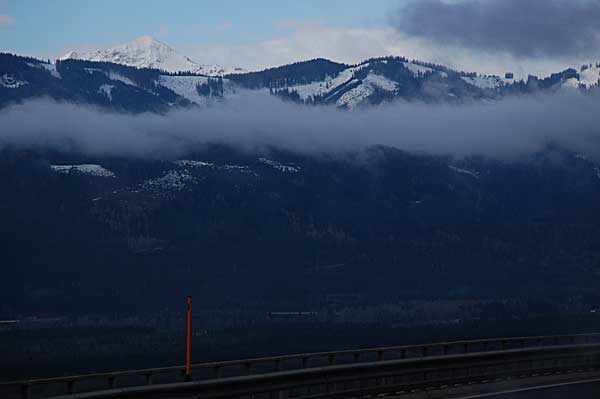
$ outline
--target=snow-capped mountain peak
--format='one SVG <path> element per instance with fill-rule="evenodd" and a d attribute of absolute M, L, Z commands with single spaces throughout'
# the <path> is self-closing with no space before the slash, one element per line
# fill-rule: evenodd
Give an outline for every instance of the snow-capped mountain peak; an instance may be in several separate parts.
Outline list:
<path fill-rule="evenodd" d="M 176 72 L 185 71 L 212 76 L 220 76 L 230 72 L 219 65 L 210 65 L 197 63 L 188 57 L 181 54 L 172 48 L 150 36 L 142 36 L 142 37 L 106 50 L 98 50 L 90 52 L 83 52 L 71 51 L 60 59 L 80 59 L 94 61 L 115 63 L 142 68 L 154 68 L 164 70 L 168 72 Z"/>

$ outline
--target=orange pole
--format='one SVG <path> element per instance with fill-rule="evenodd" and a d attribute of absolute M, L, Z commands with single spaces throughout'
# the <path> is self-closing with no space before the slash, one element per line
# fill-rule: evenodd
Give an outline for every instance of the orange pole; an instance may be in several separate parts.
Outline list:
<path fill-rule="evenodd" d="M 187 300 L 187 328 L 186 351 L 186 381 L 191 381 L 191 327 L 192 305 L 192 297 L 188 295 Z"/>

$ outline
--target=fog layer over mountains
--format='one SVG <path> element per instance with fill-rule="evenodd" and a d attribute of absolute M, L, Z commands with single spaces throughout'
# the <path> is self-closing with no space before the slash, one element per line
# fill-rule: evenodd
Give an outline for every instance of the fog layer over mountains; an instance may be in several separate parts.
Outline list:
<path fill-rule="evenodd" d="M 168 158 L 174 158 L 210 142 L 238 146 L 250 150 L 263 147 L 273 147 L 305 153 L 341 153 L 373 145 L 385 145 L 408 151 L 462 156 L 476 154 L 501 158 L 518 158 L 552 143 L 600 159 L 600 115 L 597 111 L 598 98 L 593 94 L 583 94 L 573 91 L 563 91 L 552 95 L 512 98 L 493 103 L 463 105 L 459 106 L 401 102 L 349 112 L 328 107 L 310 107 L 284 102 L 268 94 L 240 93 L 228 101 L 203 109 L 174 110 L 166 114 L 143 113 L 137 115 L 103 111 L 92 107 L 39 99 L 8 107 L 0 111 L 0 147 L 41 148 L 76 151 L 84 154 Z"/>

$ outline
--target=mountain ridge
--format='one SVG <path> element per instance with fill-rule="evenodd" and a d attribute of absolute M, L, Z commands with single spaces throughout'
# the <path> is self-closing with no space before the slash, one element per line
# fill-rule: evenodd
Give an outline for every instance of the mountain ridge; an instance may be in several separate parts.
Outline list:
<path fill-rule="evenodd" d="M 210 76 L 219 76 L 236 71 L 237 68 L 230 69 L 216 64 L 201 64 L 178 52 L 164 43 L 150 36 L 143 36 L 108 49 L 85 52 L 71 51 L 60 58 L 60 60 L 75 59 L 104 62 L 110 62 L 135 67 L 157 69 L 173 73 L 180 72 L 190 72 Z"/>
<path fill-rule="evenodd" d="M 163 111 L 176 106 L 205 105 L 234 96 L 238 90 L 266 91 L 289 101 L 312 105 L 328 105 L 350 110 L 397 100 L 460 104 L 479 101 L 495 101 L 507 96 L 564 90 L 597 90 L 600 79 L 600 64 L 587 64 L 577 70 L 572 68 L 541 78 L 531 75 L 525 80 L 518 80 L 509 72 L 503 77 L 454 70 L 445 66 L 399 57 L 372 58 L 355 65 L 348 65 L 320 58 L 267 69 L 260 71 L 211 76 L 190 71 L 169 72 L 162 69 L 126 65 L 105 61 L 93 61 L 68 58 L 51 63 L 33 58 L 0 53 L 0 106 L 42 96 L 63 100 L 75 101 L 135 112 L 144 111 Z"/>

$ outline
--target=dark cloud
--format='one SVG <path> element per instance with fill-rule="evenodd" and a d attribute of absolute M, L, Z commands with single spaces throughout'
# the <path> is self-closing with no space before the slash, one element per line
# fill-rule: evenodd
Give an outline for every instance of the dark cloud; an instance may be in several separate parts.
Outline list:
<path fill-rule="evenodd" d="M 177 110 L 165 115 L 149 114 L 136 115 L 106 112 L 95 108 L 41 99 L 0 110 L 0 146 L 11 145 L 22 148 L 41 147 L 76 150 L 86 154 L 169 158 L 180 156 L 207 143 L 222 143 L 248 149 L 271 146 L 304 153 L 341 153 L 373 145 L 386 145 L 409 151 L 460 155 L 477 154 L 506 158 L 520 157 L 541 149 L 549 142 L 557 143 L 576 151 L 600 158 L 600 114 L 596 111 L 600 97 L 573 91 L 544 96 L 508 99 L 490 104 L 475 104 L 459 106 L 400 103 L 348 112 L 329 107 L 303 106 L 283 102 L 267 94 L 241 94 L 226 103 L 202 110 Z"/>
<path fill-rule="evenodd" d="M 429 39 L 441 44 L 453 44 L 468 48 L 483 49 L 493 52 L 502 51 L 518 56 L 548 56 L 552 57 L 575 56 L 600 57 L 600 0 L 466 0 L 450 2 L 442 0 L 416 0 L 408 3 L 397 11 L 393 17 L 394 25 L 399 31 L 418 37 Z"/>

